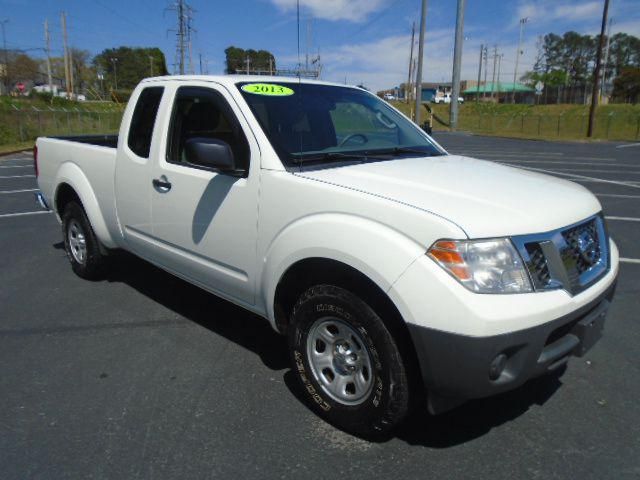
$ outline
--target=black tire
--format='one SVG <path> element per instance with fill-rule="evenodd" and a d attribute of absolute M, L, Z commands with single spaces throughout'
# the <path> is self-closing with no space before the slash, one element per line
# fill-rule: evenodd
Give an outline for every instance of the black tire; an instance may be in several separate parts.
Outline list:
<path fill-rule="evenodd" d="M 356 295 L 344 289 L 329 285 L 319 285 L 309 289 L 300 297 L 293 310 L 288 337 L 293 370 L 301 385 L 304 397 L 311 408 L 331 424 L 343 430 L 366 438 L 382 436 L 402 422 L 409 410 L 410 387 L 405 363 L 395 340 L 374 310 Z M 358 342 L 362 341 L 371 360 L 368 364 L 372 370 L 369 374 L 371 384 L 369 393 L 363 388 L 362 399 L 355 405 L 344 402 L 329 390 L 341 370 L 324 369 L 327 375 L 317 373 L 320 368 L 312 366 L 309 356 L 317 354 L 318 345 L 316 341 L 318 329 L 328 325 L 332 318 L 341 325 L 346 325 L 356 332 L 358 339 L 350 337 L 355 345 L 354 349 L 362 353 L 363 349 L 358 349 Z M 341 345 L 337 337 L 344 334 L 337 332 L 336 342 L 330 347 L 332 352 Z M 358 393 L 356 385 L 352 383 L 354 393 Z M 317 377 L 324 379 L 323 386 Z M 348 394 L 347 389 L 339 389 Z"/>
<path fill-rule="evenodd" d="M 66 206 L 62 215 L 62 228 L 65 250 L 74 272 L 80 277 L 84 279 L 93 280 L 101 279 L 105 271 L 106 257 L 101 253 L 99 241 L 96 237 L 84 210 L 77 202 L 70 202 Z M 77 231 L 81 234 L 84 240 L 85 250 L 84 256 L 81 256 L 76 245 L 72 245 L 73 234 L 69 230 L 72 229 L 76 232 L 75 238 L 78 238 Z"/>

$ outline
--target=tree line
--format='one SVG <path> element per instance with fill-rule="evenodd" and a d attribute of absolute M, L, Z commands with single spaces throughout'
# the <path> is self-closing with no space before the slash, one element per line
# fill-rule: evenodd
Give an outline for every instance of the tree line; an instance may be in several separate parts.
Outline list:
<path fill-rule="evenodd" d="M 168 75 L 165 57 L 160 48 L 142 48 L 122 46 L 121 47 L 106 49 L 93 57 L 89 51 L 75 48 L 69 48 L 70 65 L 73 81 L 74 93 L 83 94 L 90 98 L 126 100 L 130 92 L 143 77 Z M 47 64 L 46 59 L 32 57 L 24 51 L 14 50 L 0 51 L 0 62 L 3 66 L 0 71 L 0 76 L 10 92 L 15 92 L 18 83 L 23 83 L 30 87 L 48 83 Z M 63 92 L 66 88 L 66 82 L 64 57 L 50 57 L 52 82 Z"/>
<path fill-rule="evenodd" d="M 540 81 L 546 85 L 545 92 L 554 87 L 557 91 L 557 101 L 566 103 L 579 100 L 583 95 L 586 99 L 587 92 L 593 85 L 596 56 L 600 35 L 582 35 L 572 30 L 561 35 L 550 33 L 540 38 L 538 42 L 538 50 L 533 70 L 524 75 L 523 79 L 532 85 Z M 605 40 L 605 44 L 609 41 L 608 55 L 603 67 L 606 93 L 612 83 L 613 88 L 611 94 L 616 101 L 637 102 L 640 94 L 640 38 L 624 33 L 617 33 Z"/>

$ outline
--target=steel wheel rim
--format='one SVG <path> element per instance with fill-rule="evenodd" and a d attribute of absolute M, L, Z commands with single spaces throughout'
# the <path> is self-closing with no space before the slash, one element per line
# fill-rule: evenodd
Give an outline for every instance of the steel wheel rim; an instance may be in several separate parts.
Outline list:
<path fill-rule="evenodd" d="M 360 334 L 351 326 L 345 322 L 334 317 L 324 317 L 319 319 L 311 326 L 307 339 L 307 357 L 314 377 L 324 392 L 334 401 L 347 405 L 358 405 L 366 400 L 373 388 L 373 374 L 371 356 L 367 347 Z"/>
<path fill-rule="evenodd" d="M 83 230 L 79 223 L 75 220 L 71 220 L 67 230 L 67 235 L 69 244 L 69 248 L 75 261 L 81 264 L 85 263 L 87 255 L 86 238 Z"/>

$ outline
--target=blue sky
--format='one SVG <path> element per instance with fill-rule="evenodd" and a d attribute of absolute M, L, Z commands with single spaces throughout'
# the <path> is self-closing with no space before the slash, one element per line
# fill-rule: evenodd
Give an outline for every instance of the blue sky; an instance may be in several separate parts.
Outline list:
<path fill-rule="evenodd" d="M 307 43 L 306 26 L 310 25 L 311 53 L 320 53 L 324 67 L 322 78 L 331 81 L 362 83 L 375 90 L 392 87 L 406 80 L 409 54 L 411 23 L 418 20 L 420 0 L 302 0 L 301 47 L 303 61 Z M 172 2 L 161 0 L 0 0 L 0 20 L 9 19 L 6 29 L 8 47 L 25 49 L 39 57 L 43 45 L 43 21 L 49 19 L 53 54 L 60 55 L 62 46 L 60 11 L 67 11 L 70 45 L 97 53 L 105 48 L 120 46 L 159 46 L 165 53 L 170 72 L 175 58 L 175 35 L 167 30 L 175 27 L 175 13 L 164 10 Z M 592 34 L 599 32 L 603 0 L 518 0 L 511 2 L 496 0 L 467 0 L 462 79 L 476 79 L 480 44 L 498 45 L 498 52 L 504 54 L 501 71 L 501 81 L 511 81 L 514 69 L 519 17 L 529 17 L 524 36 L 524 52 L 519 69 L 521 73 L 534 63 L 537 37 L 549 32 L 562 33 L 569 30 Z M 196 30 L 193 45 L 194 68 L 199 71 L 198 58 L 201 53 L 210 74 L 224 71 L 224 49 L 228 46 L 271 50 L 275 55 L 279 66 L 295 66 L 297 59 L 296 0 L 190 0 L 195 11 L 193 24 Z M 430 0 L 428 4 L 424 79 L 428 81 L 448 81 L 451 76 L 456 0 L 436 1 Z M 610 15 L 613 19 L 613 33 L 621 31 L 640 36 L 640 0 L 611 0 Z"/>

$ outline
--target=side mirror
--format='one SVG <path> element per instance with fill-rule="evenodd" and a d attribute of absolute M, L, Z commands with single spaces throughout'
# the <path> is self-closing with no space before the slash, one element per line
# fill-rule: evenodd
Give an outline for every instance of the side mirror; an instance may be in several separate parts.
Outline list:
<path fill-rule="evenodd" d="M 218 170 L 221 172 L 228 173 L 235 175 L 240 175 L 244 172 L 237 170 L 234 157 L 233 152 L 229 144 L 223 141 L 209 138 L 195 137 L 186 141 L 185 148 L 185 153 L 187 162 L 195 165 Z"/>

